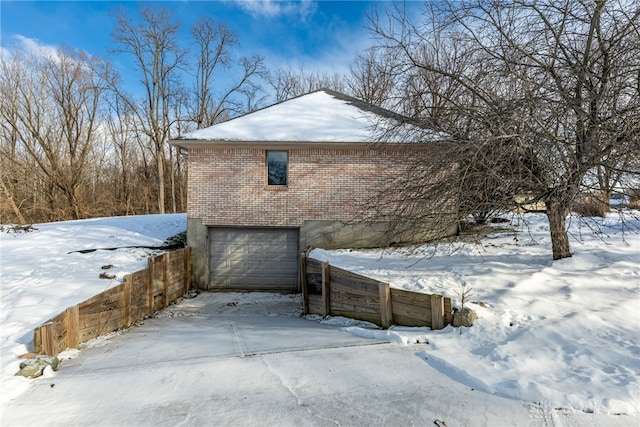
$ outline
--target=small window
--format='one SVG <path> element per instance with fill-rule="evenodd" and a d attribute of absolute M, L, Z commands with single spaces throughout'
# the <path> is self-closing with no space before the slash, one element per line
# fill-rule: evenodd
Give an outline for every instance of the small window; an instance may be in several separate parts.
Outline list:
<path fill-rule="evenodd" d="M 285 151 L 266 151 L 267 173 L 267 184 L 270 186 L 287 186 L 288 182 L 288 153 Z"/>

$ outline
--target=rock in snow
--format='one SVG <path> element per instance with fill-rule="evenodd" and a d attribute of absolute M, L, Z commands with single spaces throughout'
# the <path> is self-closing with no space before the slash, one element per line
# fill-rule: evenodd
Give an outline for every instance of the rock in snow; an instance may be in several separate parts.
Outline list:
<path fill-rule="evenodd" d="M 453 319 L 452 325 L 455 327 L 459 327 L 461 326 L 465 327 L 469 327 L 473 325 L 474 321 L 478 319 L 477 314 L 471 308 L 465 307 L 461 310 L 460 310 L 454 314 Z"/>
<path fill-rule="evenodd" d="M 60 360 L 54 356 L 43 355 L 39 355 L 34 358 L 21 362 L 19 366 L 20 370 L 14 375 L 19 376 L 23 376 L 27 378 L 36 378 L 42 375 L 46 367 L 49 366 L 55 371 L 56 371 Z"/>

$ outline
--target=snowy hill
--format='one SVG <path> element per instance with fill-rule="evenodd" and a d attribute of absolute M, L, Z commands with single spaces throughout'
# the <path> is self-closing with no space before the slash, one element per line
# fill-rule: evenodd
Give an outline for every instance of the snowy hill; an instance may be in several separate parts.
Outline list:
<path fill-rule="evenodd" d="M 555 407 L 590 412 L 640 414 L 640 220 L 637 212 L 622 223 L 618 214 L 610 214 L 606 219 L 588 219 L 583 223 L 575 218 L 570 221 L 573 258 L 552 262 L 547 219 L 543 214 L 530 214 L 514 218 L 517 233 L 495 233 L 484 239 L 482 245 L 457 243 L 422 247 L 417 250 L 313 251 L 311 256 L 352 271 L 389 283 L 393 287 L 448 296 L 459 303 L 460 289 L 472 287 L 471 305 L 480 317 L 472 328 L 460 330 L 450 326 L 441 331 L 431 331 L 427 335 L 430 344 L 424 354 L 425 360 L 442 372 L 476 390 L 531 402 L 548 402 Z M 352 332 L 378 338 L 389 332 L 355 330 Z"/>
<path fill-rule="evenodd" d="M 23 391 L 30 383 L 26 380 L 12 376 L 18 371 L 19 360 L 17 356 L 32 351 L 33 329 L 64 310 L 118 284 L 125 275 L 145 268 L 148 256 L 155 252 L 151 250 L 130 248 L 113 251 L 100 250 L 86 254 L 71 252 L 85 249 L 142 245 L 160 245 L 167 238 L 186 230 L 186 215 L 182 214 L 117 217 L 37 224 L 32 231 L 13 232 L 9 226 L 0 234 L 0 271 L 1 283 L 0 306 L 0 350 L 2 355 L 0 377 L 3 386 L 0 401 L 6 401 Z M 110 280 L 100 279 L 100 274 L 106 271 L 116 277 Z M 107 265 L 113 265 L 108 271 L 101 268 Z"/>

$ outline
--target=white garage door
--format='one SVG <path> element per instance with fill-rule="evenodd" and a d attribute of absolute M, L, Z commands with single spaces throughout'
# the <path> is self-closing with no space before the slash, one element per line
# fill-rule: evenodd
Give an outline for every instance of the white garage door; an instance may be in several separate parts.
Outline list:
<path fill-rule="evenodd" d="M 298 229 L 252 229 L 230 228 L 210 228 L 210 284 L 212 288 L 218 289 L 241 290 L 261 290 L 296 291 L 298 283 Z"/>

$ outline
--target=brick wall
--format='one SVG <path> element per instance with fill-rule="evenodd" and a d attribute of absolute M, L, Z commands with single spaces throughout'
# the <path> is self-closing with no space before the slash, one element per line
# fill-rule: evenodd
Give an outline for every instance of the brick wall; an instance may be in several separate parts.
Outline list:
<path fill-rule="evenodd" d="M 289 164 L 288 185 L 286 189 L 266 188 L 265 150 L 252 148 L 242 149 L 212 148 L 189 149 L 188 216 L 201 219 L 204 226 L 266 226 L 301 227 L 304 220 L 355 221 L 361 202 L 374 195 L 381 179 L 387 174 L 397 172 L 403 156 L 411 156 L 410 150 L 378 148 L 370 146 L 362 149 L 289 149 Z"/>

